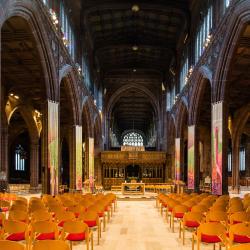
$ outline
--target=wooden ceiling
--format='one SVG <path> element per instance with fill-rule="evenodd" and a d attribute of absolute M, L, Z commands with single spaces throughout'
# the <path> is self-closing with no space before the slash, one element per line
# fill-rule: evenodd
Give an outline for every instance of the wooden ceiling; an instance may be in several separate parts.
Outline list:
<path fill-rule="evenodd" d="M 187 31 L 190 1 L 186 0 L 156 0 L 152 1 L 146 0 L 133 1 L 127 0 L 82 0 L 83 21 L 84 29 L 89 38 L 93 51 L 94 60 L 98 63 L 96 66 L 103 76 L 103 84 L 107 91 L 106 98 L 106 103 L 114 92 L 122 86 L 135 83 L 147 88 L 154 94 L 156 99 L 159 99 L 161 95 L 161 86 L 169 69 L 171 62 L 175 60 L 177 48 L 181 38 L 183 40 Z M 136 129 L 146 132 L 148 124 L 153 121 L 153 109 L 148 97 L 137 89 L 129 91 L 125 91 L 120 99 L 115 105 L 113 113 L 121 132 L 132 128 L 133 123 Z M 132 7 L 136 4 L 139 8 L 139 12 L 132 11 Z"/>
<path fill-rule="evenodd" d="M 24 100 L 32 104 L 35 109 L 40 109 L 41 102 L 46 99 L 46 90 L 44 82 L 44 75 L 41 64 L 41 59 L 38 52 L 34 38 L 28 25 L 24 19 L 17 17 L 12 17 L 5 22 L 1 30 L 2 48 L 1 56 L 2 64 L 2 81 L 7 93 L 8 94 L 13 93 L 20 97 L 20 101 Z"/>

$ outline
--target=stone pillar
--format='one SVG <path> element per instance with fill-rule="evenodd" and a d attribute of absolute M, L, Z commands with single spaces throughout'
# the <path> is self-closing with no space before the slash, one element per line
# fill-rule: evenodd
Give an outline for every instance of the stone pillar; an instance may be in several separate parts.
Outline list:
<path fill-rule="evenodd" d="M 39 182 L 39 143 L 37 142 L 32 142 L 30 146 L 30 185 L 31 189 L 37 189 Z"/>
<path fill-rule="evenodd" d="M 232 191 L 235 193 L 239 193 L 240 188 L 239 177 L 240 179 L 239 172 L 239 141 L 238 144 L 236 139 L 235 138 L 235 142 L 232 143 Z"/>

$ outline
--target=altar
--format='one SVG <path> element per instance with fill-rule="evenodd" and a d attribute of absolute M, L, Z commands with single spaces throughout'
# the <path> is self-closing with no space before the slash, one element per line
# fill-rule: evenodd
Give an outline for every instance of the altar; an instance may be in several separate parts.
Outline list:
<path fill-rule="evenodd" d="M 122 183 L 122 193 L 123 195 L 128 194 L 143 194 L 144 196 L 145 190 L 145 183 Z"/>

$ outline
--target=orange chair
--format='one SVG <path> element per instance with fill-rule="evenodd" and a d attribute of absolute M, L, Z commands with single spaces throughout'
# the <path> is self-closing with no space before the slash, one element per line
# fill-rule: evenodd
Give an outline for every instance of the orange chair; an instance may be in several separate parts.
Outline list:
<path fill-rule="evenodd" d="M 215 249 L 215 244 L 219 243 L 220 249 L 222 245 L 225 245 L 224 239 L 226 238 L 226 229 L 221 223 L 213 222 L 206 222 L 208 223 L 203 223 L 198 227 L 197 232 L 195 232 L 193 233 L 192 242 L 192 250 L 194 250 L 194 243 L 196 239 L 197 245 L 197 250 L 200 250 L 200 243 L 202 243 L 213 244 Z"/>
<path fill-rule="evenodd" d="M 244 222 L 248 222 L 250 220 L 250 216 L 247 212 L 241 211 L 243 212 L 237 212 L 231 215 L 229 219 L 230 225 L 231 225 Z"/>
<path fill-rule="evenodd" d="M 191 210 L 194 206 L 196 206 L 197 203 L 194 201 L 189 200 L 187 201 L 186 201 L 182 204 L 188 207 L 189 209 L 190 212 Z"/>
<path fill-rule="evenodd" d="M 93 211 L 86 211 L 88 212 L 81 213 L 78 218 L 80 220 L 87 224 L 90 229 L 95 229 L 96 227 L 97 231 L 98 241 L 98 245 L 99 245 L 101 234 L 101 222 L 100 224 L 98 213 Z"/>
<path fill-rule="evenodd" d="M 174 207 L 180 204 L 180 203 L 175 200 L 169 200 L 167 205 L 166 212 L 166 219 L 168 223 L 168 219 L 170 216 L 170 228 L 171 226 L 171 217 L 172 211 Z"/>
<path fill-rule="evenodd" d="M 42 211 L 40 210 L 47 210 L 45 206 L 43 205 L 45 204 L 37 203 L 32 203 L 29 207 L 28 212 L 29 210 L 30 215 L 31 214 L 36 211 L 38 210 Z"/>
<path fill-rule="evenodd" d="M 10 208 L 9 210 L 11 211 L 18 210 L 16 211 L 21 211 L 28 212 L 28 207 L 26 205 L 20 204 L 13 204 Z"/>
<path fill-rule="evenodd" d="M 8 220 L 20 221 L 25 223 L 29 223 L 29 216 L 27 212 L 20 210 L 11 210 L 9 213 Z"/>
<path fill-rule="evenodd" d="M 197 205 L 192 207 L 191 212 L 196 212 L 204 214 L 205 213 L 208 211 L 208 207 L 204 205 Z"/>
<path fill-rule="evenodd" d="M 225 225 L 229 224 L 228 223 L 228 217 L 226 212 L 220 211 L 209 211 L 206 216 L 206 222 L 219 222 Z"/>
<path fill-rule="evenodd" d="M 106 215 L 104 209 L 104 207 L 102 205 L 96 204 L 94 205 L 93 205 L 90 207 L 89 207 L 87 211 L 97 212 L 96 213 L 98 214 L 100 221 L 100 223 L 103 223 L 103 231 L 107 230 L 106 229 Z"/>
<path fill-rule="evenodd" d="M 63 226 L 61 237 L 63 240 L 67 240 L 70 242 L 70 246 L 71 250 L 72 250 L 72 242 L 79 241 L 86 241 L 86 246 L 87 250 L 89 250 L 89 242 L 91 242 L 91 250 L 93 250 L 93 235 L 91 231 L 89 230 L 88 225 L 80 221 L 66 221 Z"/>
<path fill-rule="evenodd" d="M 181 220 L 183 218 L 184 214 L 188 212 L 189 210 L 189 208 L 183 205 L 176 205 L 173 209 L 171 215 L 171 221 L 172 221 L 170 226 L 172 226 L 172 232 L 174 232 L 174 219 Z M 180 230 L 179 231 L 180 233 Z"/>
<path fill-rule="evenodd" d="M 28 226 L 26 223 L 18 221 L 15 221 L 5 220 L 3 224 L 2 233 L 2 239 L 6 240 L 15 241 L 26 241 L 26 246 L 28 246 L 29 239 Z"/>
<path fill-rule="evenodd" d="M 25 250 L 25 249 L 24 245 L 20 244 L 19 243 L 7 240 L 0 240 L 0 249 L 3 250 Z"/>
<path fill-rule="evenodd" d="M 189 229 L 194 230 L 196 230 L 199 226 L 201 223 L 203 219 L 203 215 L 202 213 L 194 212 L 188 212 L 184 214 L 183 218 L 184 219 L 180 221 L 180 225 L 179 238 L 181 234 L 182 231 L 182 238 L 183 246 L 185 243 L 185 231 Z"/>
<path fill-rule="evenodd" d="M 30 247 L 32 243 L 37 240 L 57 240 L 59 236 L 58 228 L 56 224 L 54 222 L 46 221 L 39 221 L 32 223 L 30 227 L 30 245 L 29 243 Z"/>
<path fill-rule="evenodd" d="M 32 250 L 70 250 L 70 249 L 69 245 L 65 242 L 61 240 L 46 240 L 42 241 L 39 241 L 35 242 L 32 248 Z"/>
<path fill-rule="evenodd" d="M 244 211 L 244 207 L 243 204 L 234 204 L 230 206 L 227 211 L 228 214 L 232 214 L 238 212 Z"/>
<path fill-rule="evenodd" d="M 2 212 L 6 212 L 9 211 L 10 206 L 10 202 L 9 201 L 1 200 L 0 201 L 0 209 Z"/>
<path fill-rule="evenodd" d="M 75 216 L 73 212 L 67 211 L 61 211 L 57 213 L 56 212 L 55 219 L 55 220 L 57 224 L 59 227 L 63 227 L 63 226 L 66 221 L 70 221 L 75 220 Z"/>
<path fill-rule="evenodd" d="M 229 229 L 229 245 L 231 246 L 235 243 L 250 243 L 250 225 L 245 223 L 239 223 L 237 224 L 231 225 Z"/>
<path fill-rule="evenodd" d="M 1 228 L 4 222 L 6 217 L 5 218 L 5 214 L 0 212 L 0 228 Z"/>
<path fill-rule="evenodd" d="M 246 243 L 248 244 L 243 244 L 232 246 L 228 249 L 230 250 L 249 250 L 250 248 L 250 244 Z"/>
<path fill-rule="evenodd" d="M 74 213 L 76 218 L 78 218 L 79 214 L 84 212 L 88 209 L 81 205 L 75 205 L 77 206 L 68 207 L 68 210 L 66 210 Z"/>
<path fill-rule="evenodd" d="M 33 222 L 42 221 L 52 221 L 52 217 L 50 213 L 48 211 L 41 209 L 43 210 L 37 210 L 33 213 L 32 213 L 31 217 L 31 221 Z"/>

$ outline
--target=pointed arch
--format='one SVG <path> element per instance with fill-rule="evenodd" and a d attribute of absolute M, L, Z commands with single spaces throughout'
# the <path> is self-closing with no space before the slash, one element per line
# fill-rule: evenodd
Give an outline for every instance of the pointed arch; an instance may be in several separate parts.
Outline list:
<path fill-rule="evenodd" d="M 56 68 L 50 45 L 51 43 L 47 35 L 43 20 L 42 19 L 42 15 L 38 15 L 36 14 L 39 8 L 40 8 L 38 4 L 33 1 L 23 0 L 25 1 L 6 1 L 6 5 L 4 9 L 6 12 L 1 12 L 0 17 L 0 31 L 2 27 L 7 20 L 13 17 L 19 17 L 25 20 L 30 29 L 33 36 L 36 42 L 36 46 L 40 57 L 45 82 L 46 94 L 47 99 L 55 100 L 56 96 L 55 94 L 57 90 L 57 85 L 56 87 L 57 79 Z"/>

